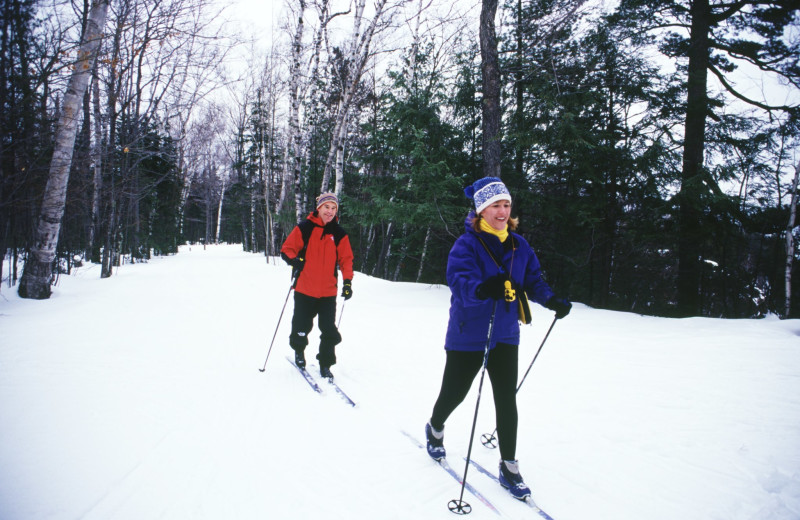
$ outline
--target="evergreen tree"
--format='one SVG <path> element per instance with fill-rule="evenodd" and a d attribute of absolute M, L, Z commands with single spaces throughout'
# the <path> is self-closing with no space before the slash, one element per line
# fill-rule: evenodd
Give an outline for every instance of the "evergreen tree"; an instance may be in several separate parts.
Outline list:
<path fill-rule="evenodd" d="M 379 225 L 384 240 L 380 247 L 362 247 L 366 251 L 371 251 L 372 273 L 392 279 L 442 281 L 444 272 L 442 263 L 430 261 L 447 254 L 455 236 L 461 233 L 461 227 L 454 227 L 465 215 L 466 200 L 461 193 L 465 181 L 463 173 L 466 163 L 463 141 L 453 127 L 443 117 L 447 94 L 443 78 L 432 57 L 436 55 L 433 41 L 421 43 L 415 54 L 405 56 L 402 68 L 388 73 L 393 82 L 390 89 L 375 103 L 380 107 L 365 131 L 373 136 L 370 143 L 371 153 L 365 160 L 374 174 L 358 183 L 368 204 L 360 204 L 357 221 L 372 229 Z M 374 233 L 366 232 L 366 240 L 374 240 Z"/>
<path fill-rule="evenodd" d="M 505 41 L 503 69 L 508 71 L 509 112 L 506 148 L 511 151 L 503 169 L 517 194 L 514 211 L 521 219 L 521 231 L 535 244 L 552 284 L 567 283 L 571 296 L 597 306 L 655 312 L 659 302 L 672 299 L 669 283 L 660 284 L 665 270 L 661 251 L 668 248 L 663 234 L 665 205 L 661 201 L 661 191 L 672 184 L 671 167 L 676 159 L 663 140 L 677 122 L 673 108 L 678 89 L 670 76 L 665 77 L 643 57 L 643 49 L 630 44 L 624 29 L 606 17 L 594 21 L 594 28 L 575 35 L 570 24 L 554 27 L 547 22 L 558 5 L 549 1 L 513 4 L 514 23 Z"/>
<path fill-rule="evenodd" d="M 794 0 L 749 0 L 731 4 L 706 0 L 622 0 L 619 10 L 620 20 L 638 28 L 641 34 L 659 35 L 662 53 L 675 60 L 678 69 L 685 73 L 686 97 L 680 190 L 676 198 L 679 229 L 677 297 L 678 313 L 683 316 L 703 314 L 701 282 L 704 262 L 703 255 L 704 245 L 720 239 L 712 234 L 706 219 L 720 193 L 719 181 L 706 164 L 708 121 L 716 119 L 727 104 L 715 101 L 710 93 L 709 75 L 714 76 L 729 96 L 764 110 L 797 113 L 798 106 L 773 106 L 747 96 L 738 90 L 730 76 L 742 65 L 755 67 L 768 74 L 779 76 L 796 86 L 800 85 L 800 46 L 795 42 L 787 43 L 784 39 L 785 31 L 798 23 L 798 2 Z"/>

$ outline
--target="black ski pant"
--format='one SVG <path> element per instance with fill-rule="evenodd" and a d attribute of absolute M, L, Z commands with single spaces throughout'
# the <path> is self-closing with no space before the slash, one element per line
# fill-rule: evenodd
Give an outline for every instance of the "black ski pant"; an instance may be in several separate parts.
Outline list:
<path fill-rule="evenodd" d="M 319 350 L 317 357 L 321 366 L 330 366 L 336 364 L 335 347 L 342 339 L 335 324 L 336 306 L 336 296 L 317 298 L 311 297 L 295 291 L 294 296 L 294 312 L 292 320 L 292 329 L 289 342 L 291 347 L 296 351 L 303 352 L 308 344 L 308 334 L 312 331 L 314 318 L 318 316 L 318 325 L 321 332 Z"/>
<path fill-rule="evenodd" d="M 517 437 L 518 415 L 516 400 L 516 390 L 518 375 L 518 346 L 499 342 L 489 353 L 486 368 L 491 382 L 496 414 L 496 422 L 500 453 L 502 460 L 515 460 Z M 476 376 L 482 367 L 484 351 L 464 351 L 446 350 L 446 362 L 440 392 L 433 409 L 431 424 L 436 430 L 442 430 L 447 419 L 459 404 L 465 399 Z"/>

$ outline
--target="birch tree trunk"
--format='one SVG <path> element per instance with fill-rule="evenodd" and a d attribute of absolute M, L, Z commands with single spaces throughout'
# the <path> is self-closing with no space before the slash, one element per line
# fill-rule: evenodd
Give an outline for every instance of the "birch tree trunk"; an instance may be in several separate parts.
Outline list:
<path fill-rule="evenodd" d="M 272 140 L 267 144 L 265 126 L 263 119 L 265 109 L 262 108 L 259 112 L 260 125 L 261 129 L 260 133 L 259 152 L 259 171 L 261 172 L 264 202 L 265 236 L 265 256 L 270 257 L 273 252 L 271 241 L 272 231 L 272 213 L 270 207 L 272 175 L 272 167 L 271 160 L 266 159 L 272 155 L 268 151 L 267 146 L 272 147 Z M 274 130 L 274 103 L 270 102 L 268 105 L 271 116 L 270 131 Z"/>
<path fill-rule="evenodd" d="M 95 0 L 92 5 L 80 47 L 77 61 L 66 91 L 62 111 L 57 126 L 55 137 L 54 150 L 40 213 L 34 245 L 26 262 L 18 292 L 21 297 L 35 299 L 48 299 L 51 293 L 52 265 L 55 258 L 61 223 L 65 208 L 67 187 L 82 99 L 86 92 L 103 34 L 102 29 L 105 23 L 108 7 L 108 0 Z"/>
<path fill-rule="evenodd" d="M 383 238 L 383 243 L 374 267 L 372 273 L 373 276 L 381 276 L 386 278 L 388 271 L 388 258 L 391 252 L 391 242 L 394 228 L 394 224 L 391 220 L 388 224 L 386 231 Z M 384 269 L 385 264 L 387 267 Z"/>
<path fill-rule="evenodd" d="M 403 240 L 403 242 L 391 281 L 398 281 L 401 270 L 406 259 L 408 255 L 408 240 Z M 404 223 L 401 236 L 408 237 L 408 225 Z"/>
<path fill-rule="evenodd" d="M 342 97 L 336 117 L 330 145 L 327 156 L 320 191 L 328 191 L 331 174 L 340 149 L 348 114 L 352 106 L 357 88 L 366 64 L 370 56 L 370 48 L 376 28 L 382 16 L 387 0 L 377 0 L 374 7 L 375 11 L 374 17 L 362 36 L 360 29 L 363 22 L 363 15 L 365 0 L 357 0 L 356 5 L 356 11 L 354 21 L 354 27 L 348 61 L 349 65 L 342 91 Z"/>
<path fill-rule="evenodd" d="M 345 117 L 342 125 L 340 134 L 338 137 L 337 150 L 335 166 L 335 180 L 334 191 L 339 199 L 344 189 L 344 153 L 347 130 L 347 118 Z"/>
<path fill-rule="evenodd" d="M 289 123 L 287 142 L 286 159 L 284 163 L 284 170 L 281 194 L 276 211 L 280 212 L 289 196 L 288 190 L 290 186 L 294 186 L 295 210 L 297 222 L 302 218 L 304 210 L 302 202 L 302 194 L 300 188 L 300 129 L 299 116 L 301 80 L 301 68 L 300 63 L 302 52 L 302 42 L 304 27 L 303 17 L 306 5 L 305 0 L 298 0 L 298 11 L 295 15 L 297 20 L 297 24 L 293 38 L 289 85 L 290 106 Z"/>
<path fill-rule="evenodd" d="M 374 224 L 370 224 L 367 235 L 365 252 L 362 256 L 362 262 L 360 270 L 366 271 L 369 259 L 369 255 L 375 240 L 376 233 Z"/>
<path fill-rule="evenodd" d="M 419 264 L 419 268 L 416 277 L 415 282 L 419 284 L 420 278 L 421 279 L 426 259 L 428 247 L 430 241 L 431 235 L 431 229 L 430 225 L 427 229 L 426 236 L 424 242 Z"/>
<path fill-rule="evenodd" d="M 216 229 L 215 240 L 215 244 L 219 244 L 220 240 L 220 234 L 222 219 L 223 204 L 226 182 L 223 178 L 220 194 L 217 215 Z"/>
<path fill-rule="evenodd" d="M 299 115 L 301 100 L 300 90 L 302 86 L 300 77 L 301 73 L 300 61 L 302 53 L 302 40 L 304 28 L 303 17 L 306 5 L 304 0 L 299 0 L 299 9 L 298 24 L 292 51 L 293 62 L 292 66 L 293 70 L 291 78 L 291 96 L 290 119 L 289 123 L 291 141 L 289 142 L 290 162 L 294 184 L 296 219 L 299 223 L 305 213 L 305 207 L 301 187 L 301 136 Z"/>
<path fill-rule="evenodd" d="M 93 131 L 94 135 L 94 141 L 91 152 L 93 172 L 92 197 L 91 222 L 87 247 L 89 258 L 95 261 L 99 261 L 99 247 L 98 254 L 95 254 L 95 238 L 99 230 L 100 220 L 100 212 L 102 181 L 102 164 L 103 152 L 102 148 L 103 144 L 101 118 L 99 81 L 96 73 L 92 80 L 92 106 L 94 121 Z"/>
<path fill-rule="evenodd" d="M 250 179 L 248 190 L 250 194 L 250 237 L 251 247 L 249 251 L 254 253 L 258 250 L 257 241 L 256 225 L 257 221 L 257 198 L 258 194 L 256 188 L 256 179 Z"/>
<path fill-rule="evenodd" d="M 387 233 L 385 244 L 386 245 L 385 252 L 383 260 L 384 263 L 382 276 L 384 279 L 388 279 L 388 276 L 390 264 L 390 260 L 392 253 L 392 242 L 394 227 L 393 222 L 390 222 L 389 227 Z"/>
<path fill-rule="evenodd" d="M 265 250 L 267 257 L 277 255 L 276 242 L 276 225 L 273 219 L 273 213 L 270 208 L 270 201 L 272 197 L 272 185 L 274 178 L 273 168 L 274 146 L 275 138 L 271 138 L 269 144 L 269 149 L 268 174 L 265 180 L 265 208 L 267 223 L 266 229 L 267 237 L 265 237 Z M 275 123 L 277 108 L 273 97 L 270 106 L 271 132 L 275 131 Z"/>
<path fill-rule="evenodd" d="M 790 216 L 786 230 L 786 251 L 785 274 L 785 294 L 784 317 L 788 318 L 791 312 L 792 278 L 792 270 L 795 251 L 793 231 L 797 221 L 798 185 L 800 178 L 800 161 L 795 167 L 795 174 L 793 182 L 789 206 L 790 212 Z"/>

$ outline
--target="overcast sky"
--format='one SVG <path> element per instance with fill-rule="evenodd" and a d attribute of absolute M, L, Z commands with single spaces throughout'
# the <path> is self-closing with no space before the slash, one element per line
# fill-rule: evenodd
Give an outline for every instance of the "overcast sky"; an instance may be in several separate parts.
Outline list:
<path fill-rule="evenodd" d="M 226 18 L 237 25 L 241 24 L 241 30 L 238 34 L 243 37 L 252 36 L 255 40 L 255 48 L 265 52 L 273 45 L 273 39 L 287 40 L 286 35 L 282 34 L 280 26 L 286 15 L 286 0 L 227 0 L 221 5 L 227 5 Z M 779 83 L 755 69 L 748 70 L 744 67 L 739 69 L 735 83 L 742 92 L 757 99 L 779 104 L 800 102 L 800 91 Z M 454 5 L 473 14 L 476 19 L 475 31 L 477 32 L 477 20 L 480 10 L 481 0 L 431 0 L 432 8 L 438 10 L 449 9 Z M 348 3 L 344 0 L 333 0 L 333 9 L 338 10 Z M 614 0 L 597 0 L 607 8 L 612 6 Z M 412 2 L 413 9 L 418 6 L 418 2 Z M 309 8 L 307 15 L 313 11 Z M 711 77 L 713 83 L 717 82 Z"/>

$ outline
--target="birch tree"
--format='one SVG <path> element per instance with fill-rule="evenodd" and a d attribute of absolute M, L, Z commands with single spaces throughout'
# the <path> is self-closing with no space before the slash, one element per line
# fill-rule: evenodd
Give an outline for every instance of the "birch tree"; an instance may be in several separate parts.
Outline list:
<path fill-rule="evenodd" d="M 375 14 L 369 22 L 364 21 L 364 12 L 366 0 L 356 0 L 353 23 L 353 29 L 345 62 L 347 67 L 343 81 L 340 100 L 334 121 L 330 144 L 323 173 L 320 191 L 328 191 L 332 172 L 337 163 L 340 167 L 336 172 L 336 182 L 334 190 L 339 196 L 343 188 L 343 180 L 342 161 L 337 161 L 337 157 L 343 153 L 347 121 L 354 104 L 357 90 L 367 63 L 371 57 L 371 46 L 376 32 L 386 26 L 394 11 L 406 2 L 399 2 L 389 6 L 387 0 L 377 0 L 374 5 Z"/>
<path fill-rule="evenodd" d="M 330 13 L 330 0 L 319 0 L 315 2 L 319 22 L 314 35 L 312 48 L 307 64 L 303 65 L 305 23 L 303 18 L 307 5 L 305 0 L 297 0 L 297 4 L 291 7 L 293 18 L 297 20 L 292 37 L 289 76 L 289 110 L 286 157 L 284 163 L 284 171 L 281 191 L 276 208 L 276 213 L 280 214 L 290 195 L 290 190 L 294 187 L 295 215 L 296 220 L 301 220 L 305 214 L 305 207 L 302 189 L 302 142 L 300 109 L 309 87 L 311 90 L 311 106 L 317 106 L 319 99 L 317 84 L 319 73 L 322 42 L 327 40 L 327 27 L 333 19 L 348 12 Z"/>
<path fill-rule="evenodd" d="M 276 121 L 277 115 L 277 102 L 281 89 L 281 84 L 277 72 L 277 60 L 274 51 L 265 61 L 262 71 L 261 84 L 261 90 L 264 94 L 264 105 L 263 110 L 259 112 L 259 117 L 268 117 L 270 121 L 262 120 L 259 125 L 264 130 L 260 132 L 261 138 L 259 144 L 259 168 L 263 176 L 263 188 L 265 223 L 265 253 L 268 257 L 276 255 L 276 231 L 273 216 L 272 206 L 276 184 L 275 173 L 275 143 L 277 135 Z"/>
<path fill-rule="evenodd" d="M 800 161 L 796 166 L 791 190 L 789 206 L 789 218 L 786 229 L 785 245 L 786 249 L 785 272 L 785 294 L 784 317 L 789 318 L 791 311 L 792 281 L 792 271 L 795 255 L 794 234 L 794 229 L 797 223 L 798 190 L 800 178 Z"/>
<path fill-rule="evenodd" d="M 303 45 L 303 36 L 305 25 L 303 19 L 306 7 L 306 0 L 298 0 L 296 10 L 293 14 L 296 21 L 291 48 L 291 61 L 289 79 L 289 98 L 290 102 L 285 167 L 281 198 L 282 203 L 288 196 L 289 185 L 294 188 L 294 193 L 296 220 L 300 220 L 304 211 L 300 186 L 301 181 L 300 172 L 301 166 L 300 143 L 301 138 L 300 131 L 299 111 L 301 100 L 301 87 L 302 77 L 301 64 Z M 279 203 L 278 212 L 283 205 Z"/>
<path fill-rule="evenodd" d="M 96 0 L 92 3 L 74 69 L 65 93 L 63 105 L 56 132 L 53 155 L 39 217 L 34 245 L 26 262 L 19 288 L 19 295 L 24 298 L 47 299 L 51 293 L 52 271 L 66 199 L 67 187 L 77 129 L 81 112 L 81 106 L 102 39 L 108 7 L 108 0 Z"/>
<path fill-rule="evenodd" d="M 94 260 L 99 260 L 95 255 L 95 239 L 99 229 L 102 183 L 103 145 L 103 131 L 101 121 L 101 107 L 99 81 L 96 72 L 96 63 L 95 66 L 95 73 L 92 78 L 91 89 L 93 124 L 93 140 L 91 149 L 92 189 L 92 199 L 89 233 L 87 247 L 87 255 Z"/>

